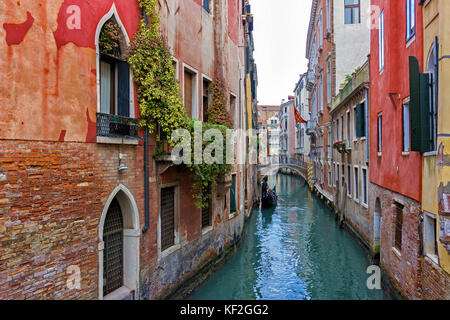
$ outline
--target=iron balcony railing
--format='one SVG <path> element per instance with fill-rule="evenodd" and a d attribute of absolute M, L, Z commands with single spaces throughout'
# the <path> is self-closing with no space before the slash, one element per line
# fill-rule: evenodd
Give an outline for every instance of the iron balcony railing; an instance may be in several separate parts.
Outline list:
<path fill-rule="evenodd" d="M 97 113 L 97 136 L 108 137 L 122 137 L 135 139 L 139 139 L 138 132 L 138 120 L 136 119 L 118 116 L 109 114 Z"/>
<path fill-rule="evenodd" d="M 308 70 L 306 78 L 306 88 L 308 91 L 312 91 L 315 85 L 315 75 L 314 70 Z"/>
<path fill-rule="evenodd" d="M 340 91 L 336 96 L 334 100 L 334 107 L 336 107 L 343 101 L 357 88 L 363 83 L 365 83 L 369 81 L 369 66 L 367 62 L 358 70 L 358 71 L 352 74 L 352 78 L 347 83 Z"/>

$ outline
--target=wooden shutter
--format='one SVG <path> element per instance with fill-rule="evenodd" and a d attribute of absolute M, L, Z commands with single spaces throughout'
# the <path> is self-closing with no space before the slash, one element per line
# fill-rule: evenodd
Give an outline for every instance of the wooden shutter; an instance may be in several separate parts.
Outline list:
<path fill-rule="evenodd" d="M 236 212 L 236 175 L 233 175 L 232 178 L 232 184 L 230 190 L 230 212 Z"/>
<path fill-rule="evenodd" d="M 212 225 L 211 210 L 211 200 L 208 196 L 210 195 L 211 191 L 211 186 L 208 186 L 207 190 L 203 190 L 204 193 L 202 197 L 204 199 L 203 201 L 204 207 L 202 207 L 202 228 L 208 227 Z"/>
<path fill-rule="evenodd" d="M 419 64 L 416 57 L 409 57 L 410 79 L 410 118 L 411 140 L 411 151 L 422 152 L 427 152 L 431 151 L 430 144 L 430 134 L 429 111 L 429 74 L 420 74 Z"/>
<path fill-rule="evenodd" d="M 161 189 L 161 252 L 168 248 L 174 245 L 175 241 L 175 187 L 170 187 Z"/>
<path fill-rule="evenodd" d="M 129 117 L 130 115 L 130 72 L 128 63 L 123 61 L 119 61 L 117 65 L 118 65 L 118 116 Z"/>
<path fill-rule="evenodd" d="M 186 112 L 189 117 L 192 117 L 192 74 L 185 70 L 184 73 L 184 100 L 185 108 Z"/>
<path fill-rule="evenodd" d="M 365 135 L 365 107 L 363 102 L 362 104 L 358 104 L 356 108 L 356 114 L 357 124 L 356 133 L 358 138 L 366 136 Z"/>

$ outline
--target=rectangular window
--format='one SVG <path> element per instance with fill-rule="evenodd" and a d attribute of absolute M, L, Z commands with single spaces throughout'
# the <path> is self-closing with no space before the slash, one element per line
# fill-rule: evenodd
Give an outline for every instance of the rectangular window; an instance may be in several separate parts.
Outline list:
<path fill-rule="evenodd" d="M 202 208 L 202 214 L 201 218 L 202 222 L 202 229 L 212 226 L 212 210 L 211 197 L 210 199 L 209 195 L 211 192 L 211 186 L 207 186 L 209 187 L 203 192 L 202 197 L 202 201 L 204 205 Z"/>
<path fill-rule="evenodd" d="M 341 141 L 345 140 L 344 139 L 344 117 L 342 114 L 341 119 Z"/>
<path fill-rule="evenodd" d="M 378 146 L 377 150 L 380 155 L 382 152 L 382 114 L 380 114 L 379 116 L 378 114 L 377 129 L 377 138 Z"/>
<path fill-rule="evenodd" d="M 402 116 L 403 120 L 403 152 L 410 152 L 410 118 L 409 107 L 409 103 L 407 103 L 403 105 L 403 112 Z"/>
<path fill-rule="evenodd" d="M 411 39 L 415 34 L 415 0 L 406 0 L 406 39 L 407 41 Z"/>
<path fill-rule="evenodd" d="M 230 112 L 233 123 L 234 126 L 236 123 L 236 97 L 234 95 L 230 95 Z"/>
<path fill-rule="evenodd" d="M 356 108 L 357 107 L 353 108 L 353 139 L 356 140 L 358 136 L 357 133 L 357 125 L 358 127 L 357 120 L 357 112 Z"/>
<path fill-rule="evenodd" d="M 350 148 L 351 144 L 351 116 L 350 111 L 347 111 L 347 148 Z"/>
<path fill-rule="evenodd" d="M 237 211 L 236 186 L 236 175 L 232 175 L 232 184 L 230 190 L 230 213 L 233 213 Z"/>
<path fill-rule="evenodd" d="M 396 212 L 395 217 L 395 233 L 394 246 L 397 250 L 401 251 L 402 245 L 402 237 L 403 217 L 403 210 L 404 206 L 403 205 L 399 203 L 395 203 L 395 208 Z"/>
<path fill-rule="evenodd" d="M 331 102 L 331 68 L 331 61 L 328 61 L 327 64 L 327 103 L 330 104 Z"/>
<path fill-rule="evenodd" d="M 332 172 L 333 186 L 336 186 L 336 165 L 337 164 L 333 163 L 332 168 Z"/>
<path fill-rule="evenodd" d="M 368 204 L 368 183 L 367 179 L 368 179 L 367 173 L 367 169 L 363 167 L 362 172 L 362 202 L 365 206 L 366 205 Z"/>
<path fill-rule="evenodd" d="M 203 81 L 203 100 L 202 102 L 203 106 L 202 110 L 203 116 L 203 122 L 206 123 L 207 123 L 208 119 L 208 111 L 210 104 L 210 92 L 209 87 L 211 82 L 208 80 L 204 78 Z"/>
<path fill-rule="evenodd" d="M 203 0 L 203 9 L 209 13 L 210 13 L 210 0 Z"/>
<path fill-rule="evenodd" d="M 342 186 L 341 186 L 343 191 L 341 192 L 345 192 L 345 168 L 344 164 L 341 164 L 341 182 Z"/>
<path fill-rule="evenodd" d="M 330 12 L 331 8 L 330 7 L 330 0 L 327 0 L 326 3 L 326 11 L 327 27 L 327 32 L 330 31 L 331 22 L 329 21 L 331 21 Z"/>
<path fill-rule="evenodd" d="M 424 244 L 423 246 L 424 250 L 424 254 L 428 256 L 438 264 L 438 258 L 437 235 L 437 226 L 436 217 L 430 213 L 424 212 Z"/>
<path fill-rule="evenodd" d="M 337 119 L 336 122 L 336 142 L 338 142 L 339 138 L 339 119 Z"/>
<path fill-rule="evenodd" d="M 355 166 L 354 169 L 354 198 L 355 200 L 359 200 L 359 168 Z"/>
<path fill-rule="evenodd" d="M 384 10 L 380 13 L 379 20 L 379 69 L 380 73 L 384 68 L 385 56 L 385 49 L 384 20 Z"/>
<path fill-rule="evenodd" d="M 192 117 L 193 97 L 194 94 L 193 89 L 193 74 L 187 70 L 185 70 L 184 73 L 184 100 L 185 108 L 186 112 L 189 117 Z"/>
<path fill-rule="evenodd" d="M 331 188 L 332 184 L 332 174 L 331 170 L 328 170 L 328 184 Z"/>
<path fill-rule="evenodd" d="M 345 24 L 359 24 L 360 22 L 360 0 L 345 0 Z"/>
<path fill-rule="evenodd" d="M 114 58 L 106 55 L 102 55 L 100 63 L 100 112 L 104 114 L 118 115 L 124 117 L 130 117 L 130 75 L 129 66 L 127 62 L 120 60 Z"/>
<path fill-rule="evenodd" d="M 348 169 L 347 172 L 348 175 L 347 176 L 348 179 L 347 180 L 348 185 L 347 186 L 347 190 L 348 188 L 347 193 L 350 198 L 352 195 L 352 181 L 351 170 L 351 166 L 348 166 L 347 169 Z"/>
<path fill-rule="evenodd" d="M 319 103 L 319 110 L 322 111 L 323 111 L 323 73 L 324 72 L 320 71 L 319 86 L 319 93 L 318 91 L 319 97 L 318 99 Z"/>
<path fill-rule="evenodd" d="M 161 252 L 169 248 L 175 244 L 175 187 L 170 187 L 161 189 L 161 226 L 161 230 L 160 234 L 161 238 L 160 240 L 161 244 Z"/>

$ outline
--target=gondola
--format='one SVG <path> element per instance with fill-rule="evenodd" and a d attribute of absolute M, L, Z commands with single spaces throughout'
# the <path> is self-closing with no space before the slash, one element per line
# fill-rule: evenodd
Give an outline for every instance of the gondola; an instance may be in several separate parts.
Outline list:
<path fill-rule="evenodd" d="M 261 199 L 261 204 L 262 208 L 267 208 L 274 207 L 276 206 L 278 201 L 278 197 L 276 193 L 276 188 L 275 186 L 273 190 L 269 189 L 265 194 L 264 193 Z"/>

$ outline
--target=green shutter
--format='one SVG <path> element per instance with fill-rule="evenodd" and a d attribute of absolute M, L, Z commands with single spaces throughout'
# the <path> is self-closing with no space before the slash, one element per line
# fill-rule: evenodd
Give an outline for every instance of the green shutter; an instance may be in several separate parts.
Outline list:
<path fill-rule="evenodd" d="M 360 104 L 358 104 L 356 108 L 357 132 L 356 131 L 357 135 L 358 138 L 363 137 L 365 137 L 365 112 L 364 103 Z"/>
<path fill-rule="evenodd" d="M 417 58 L 413 56 L 409 57 L 410 81 L 410 118 L 411 140 L 411 151 L 422 152 L 427 152 L 431 151 L 430 147 L 429 112 L 429 78 L 428 74 L 420 74 L 419 64 Z"/>
<path fill-rule="evenodd" d="M 233 175 L 232 178 L 232 184 L 230 190 L 230 211 L 231 213 L 236 212 L 236 175 Z"/>
<path fill-rule="evenodd" d="M 128 63 L 121 60 L 118 64 L 118 116 L 129 117 L 130 115 L 130 72 Z"/>

